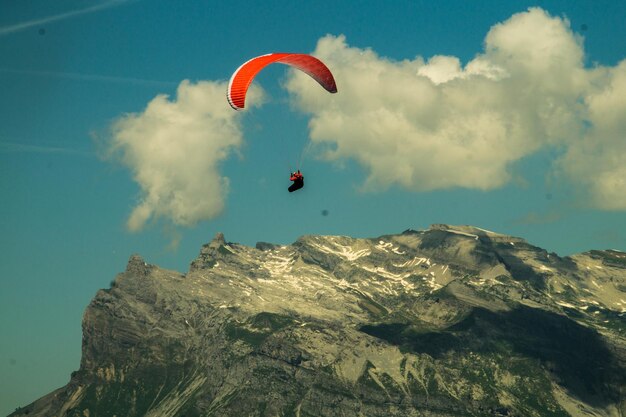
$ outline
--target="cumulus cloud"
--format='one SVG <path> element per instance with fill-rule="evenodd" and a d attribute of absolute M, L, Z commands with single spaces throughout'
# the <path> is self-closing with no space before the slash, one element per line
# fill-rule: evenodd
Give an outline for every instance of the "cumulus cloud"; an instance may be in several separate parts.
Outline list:
<path fill-rule="evenodd" d="M 156 96 L 141 113 L 128 114 L 118 119 L 112 126 L 112 133 L 108 151 L 119 158 L 121 162 L 131 170 L 134 179 L 140 186 L 141 194 L 126 224 L 131 231 L 141 230 L 151 218 L 166 218 L 176 225 L 190 226 L 199 221 L 214 218 L 222 212 L 228 189 L 228 178 L 222 176 L 219 171 L 220 162 L 239 149 L 242 143 L 241 115 L 230 108 L 225 99 L 226 84 L 221 82 L 200 82 L 196 84 L 184 81 L 178 86 L 176 98 L 172 99 L 165 95 Z M 250 102 L 261 103 L 263 92 L 253 85 L 248 94 L 253 98 Z"/>
<path fill-rule="evenodd" d="M 554 178 L 571 181 L 581 186 L 590 204 L 601 209 L 626 210 L 626 137 L 626 60 L 615 67 L 585 68 L 582 38 L 574 33 L 566 19 L 551 16 L 539 8 L 532 8 L 492 27 L 486 35 L 483 50 L 467 63 L 453 56 L 440 55 L 395 61 L 381 56 L 371 49 L 349 46 L 344 36 L 321 37 L 313 53 L 329 65 L 337 81 L 339 94 L 330 95 L 301 71 L 290 71 L 285 85 L 295 106 L 310 115 L 310 137 L 320 156 L 330 161 L 355 160 L 367 173 L 364 190 L 382 190 L 395 185 L 414 192 L 461 187 L 491 191 L 514 180 L 510 170 L 516 162 L 540 150 L 554 147 L 560 156 L 553 165 Z M 220 164 L 242 146 L 241 114 L 232 110 L 224 98 L 226 83 L 206 81 L 195 84 L 183 80 L 174 99 L 161 94 L 153 99 L 143 112 L 125 115 L 114 122 L 108 151 L 129 168 L 141 191 L 127 224 L 130 230 L 139 231 L 152 219 L 164 218 L 176 225 L 188 226 L 217 216 L 224 209 L 229 180 L 220 174 Z M 249 103 L 262 104 L 263 91 L 252 84 Z"/>
<path fill-rule="evenodd" d="M 327 36 L 319 40 L 314 54 L 328 64 L 335 75 L 340 92 L 330 97 L 305 75 L 293 70 L 286 85 L 296 106 L 311 115 L 310 137 L 324 158 L 335 162 L 349 157 L 362 165 L 368 174 L 363 188 L 371 190 L 384 189 L 395 184 L 414 191 L 422 191 L 460 187 L 488 190 L 503 186 L 511 180 L 510 168 L 515 162 L 543 148 L 552 147 L 566 150 L 565 155 L 554 167 L 563 177 L 584 182 L 598 207 L 626 209 L 626 170 L 620 160 L 626 155 L 624 145 L 615 146 L 626 130 L 626 63 L 614 68 L 584 68 L 582 38 L 574 33 L 566 19 L 551 16 L 540 8 L 532 8 L 493 26 L 485 37 L 484 50 L 463 66 L 457 57 L 443 56 L 396 61 L 379 56 L 375 51 L 349 46 L 344 36 Z M 599 173 L 597 164 L 604 165 Z"/>
<path fill-rule="evenodd" d="M 570 145 L 565 154 L 557 163 L 557 173 L 577 181 L 584 189 L 587 203 L 593 207 L 608 210 L 626 210 L 626 60 L 613 68 L 597 68 L 590 73 L 591 84 L 590 91 L 584 98 L 588 109 L 588 125 L 584 136 Z"/>

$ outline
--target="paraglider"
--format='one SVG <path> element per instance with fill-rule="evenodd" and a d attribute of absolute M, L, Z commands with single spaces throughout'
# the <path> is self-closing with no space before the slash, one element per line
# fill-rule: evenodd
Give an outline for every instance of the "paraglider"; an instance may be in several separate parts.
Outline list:
<path fill-rule="evenodd" d="M 228 84 L 227 99 L 231 107 L 236 110 L 242 110 L 245 106 L 246 94 L 250 85 L 257 74 L 264 68 L 273 63 L 280 63 L 288 65 L 298 69 L 306 73 L 321 85 L 324 89 L 330 93 L 337 93 L 337 88 L 333 75 L 324 63 L 311 55 L 294 53 L 272 53 L 253 58 L 241 65 L 232 75 Z M 287 189 L 290 193 L 304 187 L 302 172 L 299 171 L 290 173 L 290 179 L 294 183 Z"/>
<path fill-rule="evenodd" d="M 293 181 L 293 184 L 287 189 L 290 193 L 302 188 L 304 185 L 303 179 L 304 179 L 303 175 L 301 173 L 299 169 L 297 172 L 293 172 L 290 177 L 290 181 Z"/>
<path fill-rule="evenodd" d="M 227 98 L 229 103 L 233 109 L 240 110 L 244 108 L 247 90 L 257 73 L 267 66 L 273 63 L 282 63 L 296 68 L 306 73 L 314 79 L 325 89 L 331 93 L 337 93 L 337 88 L 333 75 L 324 63 L 318 59 L 310 55 L 293 53 L 273 53 L 253 58 L 241 65 L 232 75 L 228 85 Z"/>

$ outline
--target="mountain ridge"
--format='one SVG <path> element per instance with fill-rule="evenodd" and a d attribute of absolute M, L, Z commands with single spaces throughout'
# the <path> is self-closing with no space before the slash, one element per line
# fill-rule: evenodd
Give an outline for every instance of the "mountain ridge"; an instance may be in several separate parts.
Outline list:
<path fill-rule="evenodd" d="M 423 232 L 409 229 L 400 234 L 368 238 L 304 235 L 288 246 L 259 242 L 253 247 L 227 242 L 221 232 L 201 249 L 185 274 L 160 268 L 133 254 L 110 288 L 99 291 L 85 311 L 83 322 L 83 352 L 80 366 L 67 385 L 10 415 L 15 416 L 277 416 L 435 416 L 490 415 L 626 416 L 626 253 L 613 250 L 593 251 L 562 258 L 518 238 L 474 227 L 436 224 Z"/>

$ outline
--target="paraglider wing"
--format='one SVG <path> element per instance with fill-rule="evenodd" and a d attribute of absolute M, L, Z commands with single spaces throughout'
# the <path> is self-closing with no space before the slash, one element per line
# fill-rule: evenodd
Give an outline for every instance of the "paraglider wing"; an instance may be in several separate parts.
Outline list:
<path fill-rule="evenodd" d="M 292 66 L 306 73 L 314 79 L 325 89 L 331 93 L 337 93 L 337 88 L 333 75 L 323 62 L 311 55 L 291 53 L 273 53 L 254 58 L 246 62 L 237 69 L 233 74 L 229 82 L 227 96 L 229 104 L 236 110 L 244 109 L 245 103 L 246 93 L 250 84 L 258 72 L 268 65 L 276 62 Z"/>

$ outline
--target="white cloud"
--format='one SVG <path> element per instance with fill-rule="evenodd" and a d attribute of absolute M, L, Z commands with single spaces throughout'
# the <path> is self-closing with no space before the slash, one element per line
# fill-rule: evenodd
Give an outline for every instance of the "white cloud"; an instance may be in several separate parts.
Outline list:
<path fill-rule="evenodd" d="M 590 73 L 591 87 L 585 98 L 588 109 L 588 128 L 585 135 L 577 141 L 572 142 L 564 156 L 557 163 L 558 173 L 577 182 L 589 198 L 584 199 L 589 206 L 609 210 L 626 210 L 626 59 L 614 68 L 598 68 Z"/>
<path fill-rule="evenodd" d="M 335 75 L 339 92 L 332 97 L 304 75 L 293 70 L 286 85 L 297 107 L 311 115 L 310 136 L 327 160 L 336 161 L 351 157 L 367 171 L 366 189 L 383 189 L 394 184 L 416 191 L 462 187 L 488 190 L 503 186 L 511 180 L 510 168 L 513 163 L 545 147 L 569 148 L 569 154 L 557 165 L 564 176 L 578 182 L 583 176 L 599 207 L 626 209 L 626 186 L 620 162 L 626 154 L 624 146 L 619 146 L 619 157 L 610 154 L 626 126 L 626 84 L 623 66 L 612 69 L 585 69 L 583 63 L 584 52 L 581 37 L 572 32 L 567 20 L 551 16 L 539 8 L 532 8 L 490 28 L 485 40 L 484 50 L 464 66 L 457 57 L 439 55 L 426 60 L 419 56 L 412 60 L 394 61 L 380 56 L 371 50 L 348 46 L 344 36 L 327 36 L 319 40 L 314 55 L 326 62 Z M 594 176 L 597 171 L 592 168 L 603 163 L 606 176 Z M 607 144 L 607 152 L 600 152 L 601 143 Z"/>
<path fill-rule="evenodd" d="M 622 161 L 626 158 L 626 61 L 617 67 L 584 69 L 582 39 L 572 32 L 567 21 L 550 15 L 536 7 L 492 27 L 486 36 L 484 51 L 464 65 L 457 57 L 443 56 L 396 61 L 379 56 L 375 51 L 348 46 L 344 36 L 320 38 L 314 54 L 328 64 L 335 76 L 339 91 L 332 96 L 301 71 L 290 71 L 286 85 L 296 106 L 311 115 L 309 124 L 311 140 L 325 159 L 338 162 L 352 158 L 367 170 L 366 190 L 380 190 L 396 184 L 414 192 L 457 187 L 490 190 L 505 185 L 511 180 L 510 167 L 517 161 L 546 147 L 557 147 L 565 151 L 554 167 L 560 178 L 571 180 L 585 188 L 590 204 L 603 209 L 626 210 L 626 170 Z M 129 229 L 141 230 L 151 219 L 165 218 L 174 224 L 187 226 L 218 216 L 223 209 L 228 191 L 228 179 L 220 175 L 219 164 L 239 149 L 243 141 L 240 119 L 244 113 L 232 111 L 225 98 L 225 82 L 181 83 L 174 99 L 161 95 L 153 99 L 142 113 L 125 115 L 113 124 L 110 148 L 131 171 L 142 192 L 128 220 Z M 252 84 L 250 103 L 262 104 L 262 89 Z"/>
<path fill-rule="evenodd" d="M 125 115 L 113 124 L 109 151 L 119 156 L 120 160 L 132 171 L 134 179 L 141 187 L 141 195 L 128 220 L 128 228 L 133 231 L 141 230 L 151 218 L 165 218 L 177 225 L 190 226 L 199 221 L 214 218 L 223 210 L 225 198 L 228 191 L 228 179 L 220 175 L 219 164 L 240 147 L 243 139 L 240 124 L 241 113 L 232 110 L 225 99 L 226 83 L 214 82 L 201 82 L 194 84 L 184 80 L 178 87 L 176 99 L 171 100 L 165 95 L 156 96 L 142 113 Z M 252 96 L 251 103 L 261 103 L 262 90 L 253 85 L 248 94 Z"/>

